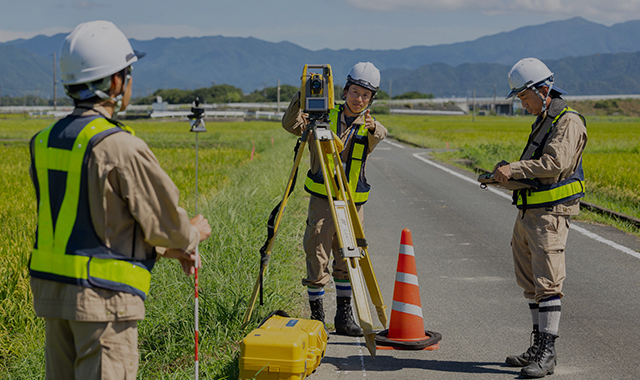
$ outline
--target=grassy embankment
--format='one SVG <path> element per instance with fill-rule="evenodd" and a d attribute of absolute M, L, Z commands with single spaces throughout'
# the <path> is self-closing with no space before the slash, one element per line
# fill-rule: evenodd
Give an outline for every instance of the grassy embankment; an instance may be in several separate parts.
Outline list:
<path fill-rule="evenodd" d="M 515 161 L 519 158 L 534 120 L 534 116 L 518 117 L 476 117 L 474 123 L 471 116 L 411 116 L 379 115 L 378 119 L 387 127 L 393 136 L 425 147 L 442 150 L 433 153 L 435 158 L 471 170 L 475 167 L 490 169 L 500 160 Z M 587 194 L 584 200 L 636 218 L 640 218 L 640 124 L 640 118 L 613 116 L 587 116 L 587 124 L 589 139 L 583 158 L 583 164 L 586 178 Z M 640 231 L 630 224 L 584 210 L 581 215 L 581 219 L 602 223 L 611 224 L 626 231 L 640 236 Z"/>
<path fill-rule="evenodd" d="M 204 379 L 236 378 L 239 341 L 269 312 L 275 309 L 283 309 L 294 315 L 300 314 L 305 289 L 299 284 L 304 271 L 304 259 L 300 249 L 306 209 L 305 197 L 300 184 L 289 202 L 265 281 L 265 307 L 257 306 L 250 326 L 242 326 L 241 322 L 257 272 L 260 247 L 265 240 L 267 215 L 280 199 L 291 167 L 295 139 L 280 128 L 278 123 L 249 122 L 245 123 L 208 123 L 209 132 L 200 134 L 199 211 L 209 219 L 213 232 L 212 237 L 200 247 L 204 266 L 200 272 L 200 376 Z M 2 153 L 0 164 L 0 225 L 0 372 L 3 379 L 44 379 L 44 323 L 34 315 L 28 281 L 27 263 L 35 229 L 35 194 L 28 176 L 28 139 L 52 120 L 29 120 L 22 118 L 0 119 L 0 149 Z M 146 320 L 139 323 L 140 379 L 183 379 L 193 375 L 193 279 L 185 277 L 176 261 L 162 260 L 154 267 Z M 130 122 L 139 137 L 148 142 L 160 162 L 181 190 L 181 203 L 192 215 L 194 202 L 194 134 L 188 132 L 187 122 Z M 249 158 L 254 141 L 256 153 L 252 162 Z"/>

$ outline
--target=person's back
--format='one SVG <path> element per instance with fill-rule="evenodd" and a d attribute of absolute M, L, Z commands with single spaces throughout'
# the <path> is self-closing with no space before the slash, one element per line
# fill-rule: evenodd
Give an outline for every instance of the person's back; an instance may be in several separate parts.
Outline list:
<path fill-rule="evenodd" d="M 73 113 L 35 135 L 31 142 L 31 175 L 38 199 L 38 229 L 29 267 L 36 314 L 46 321 L 46 378 L 69 379 L 135 378 L 138 366 L 137 347 L 137 321 L 144 318 L 144 301 L 149 291 L 151 270 L 158 257 L 179 258 L 187 275 L 193 271 L 196 259 L 192 250 L 211 233 L 208 223 L 201 215 L 190 220 L 184 210 L 178 207 L 178 190 L 144 142 L 133 135 L 133 130 L 111 119 L 115 112 L 126 108 L 131 95 L 131 64 L 138 59 L 125 36 L 111 22 L 97 21 L 79 25 L 64 41 L 60 57 L 63 85 L 76 106 Z"/>

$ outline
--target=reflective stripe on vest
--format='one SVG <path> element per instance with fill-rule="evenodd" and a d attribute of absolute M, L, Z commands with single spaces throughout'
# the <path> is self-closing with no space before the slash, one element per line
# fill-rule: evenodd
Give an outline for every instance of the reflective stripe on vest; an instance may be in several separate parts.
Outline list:
<path fill-rule="evenodd" d="M 582 167 L 582 160 L 580 160 L 576 171 L 569 177 L 557 183 L 548 185 L 541 185 L 536 189 L 527 189 L 519 190 L 514 192 L 514 203 L 518 209 L 525 209 L 549 207 L 583 197 L 585 195 L 584 191 L 585 187 L 584 174 Z M 554 118 L 553 122 L 546 133 L 548 135 L 551 131 L 559 119 L 568 112 L 578 114 L 586 125 L 584 117 L 574 110 L 567 106 L 562 110 L 558 116 Z M 530 159 L 539 159 L 541 155 L 541 150 L 536 150 Z"/>
<path fill-rule="evenodd" d="M 584 181 L 578 180 L 557 187 L 542 191 L 531 191 L 523 196 L 519 194 L 517 206 L 519 209 L 530 208 L 548 207 L 566 202 L 584 196 Z M 526 188 L 525 190 L 520 190 L 527 192 Z"/>
<path fill-rule="evenodd" d="M 88 213 L 88 205 L 81 201 L 87 197 L 81 193 L 82 186 L 88 179 L 83 177 L 92 146 L 103 136 L 122 131 L 104 118 L 93 118 L 78 134 L 69 149 L 49 146 L 50 134 L 57 124 L 52 125 L 35 136 L 33 143 L 33 157 L 39 197 L 38 212 L 38 224 L 36 242 L 29 264 L 30 273 L 34 277 L 89 287 L 98 287 L 135 294 L 145 299 L 150 287 L 150 272 L 144 262 L 138 262 L 108 248 L 98 239 L 90 219 L 88 223 L 77 216 L 81 213 Z M 52 190 L 58 197 L 59 211 L 55 217 L 52 211 Z M 91 235 L 85 239 L 76 239 L 71 236 Z M 57 180 L 49 182 L 53 175 Z"/>
<path fill-rule="evenodd" d="M 368 131 L 363 124 L 354 131 L 353 142 L 349 156 L 349 160 L 344 163 L 349 186 L 354 197 L 354 201 L 357 205 L 364 204 L 368 198 L 370 187 L 364 178 L 363 171 L 364 166 L 368 152 Z M 305 182 L 305 190 L 311 194 L 318 196 L 322 198 L 327 198 L 327 193 L 321 169 L 316 173 L 308 172 Z M 342 112 L 344 105 L 339 105 L 338 107 L 331 109 L 329 114 L 330 128 L 337 136 L 337 127 L 339 122 L 339 116 Z M 331 169 L 334 167 L 333 158 L 331 154 L 327 154 Z M 332 194 L 335 199 L 334 191 L 332 188 Z"/>

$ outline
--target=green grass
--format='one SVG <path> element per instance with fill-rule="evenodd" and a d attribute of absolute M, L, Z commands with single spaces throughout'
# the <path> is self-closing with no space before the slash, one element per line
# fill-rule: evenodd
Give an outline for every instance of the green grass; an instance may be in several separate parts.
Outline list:
<path fill-rule="evenodd" d="M 272 208 L 280 201 L 292 163 L 295 139 L 274 122 L 247 122 L 243 123 L 207 123 L 208 132 L 199 134 L 199 211 L 209 219 L 214 234 L 200 247 L 204 266 L 200 272 L 200 376 L 204 379 L 236 379 L 239 341 L 271 310 L 283 309 L 293 315 L 301 315 L 305 289 L 299 284 L 305 269 L 301 245 L 307 201 L 299 176 L 298 186 L 289 202 L 265 280 L 265 306 L 257 308 L 248 327 L 241 323 L 257 272 L 260 248 L 266 236 L 266 219 Z M 51 119 L 0 118 L 0 177 L 0 359 L 2 379 L 44 379 L 44 322 L 34 316 L 28 280 L 27 264 L 35 229 L 35 194 L 28 175 L 28 141 L 32 135 L 49 124 Z M 153 272 L 150 296 L 147 302 L 147 318 L 139 323 L 140 379 L 183 379 L 193 375 L 193 279 L 183 275 L 176 261 L 159 261 Z M 379 119 L 395 137 L 441 151 L 435 154 L 438 159 L 454 163 L 489 168 L 502 159 L 516 160 L 526 140 L 533 117 L 477 117 L 473 123 L 470 116 L 452 117 L 434 117 L 379 115 Z M 589 192 L 585 200 L 640 218 L 638 191 L 640 187 L 640 119 L 607 117 L 588 119 L 589 143 L 583 157 Z M 187 122 L 130 122 L 138 136 L 146 140 L 181 192 L 181 205 L 193 215 L 195 176 L 195 133 L 189 133 Z M 586 212 L 582 218 L 602 223 L 602 217 Z M 307 165 L 304 159 L 302 174 Z"/>
<path fill-rule="evenodd" d="M 265 306 L 257 306 L 252 319 L 246 327 L 241 322 L 257 274 L 260 247 L 266 236 L 266 218 L 281 197 L 291 168 L 295 138 L 281 129 L 279 123 L 249 122 L 245 123 L 208 123 L 208 133 L 199 133 L 199 211 L 209 219 L 213 232 L 211 238 L 199 246 L 204 265 L 200 272 L 200 376 L 204 379 L 236 379 L 239 342 L 267 313 L 281 308 L 293 315 L 301 315 L 305 289 L 299 284 L 305 269 L 301 243 L 306 210 L 306 198 L 300 184 L 290 200 L 265 278 Z M 0 120 L 0 147 L 3 159 L 0 163 L 0 249 L 0 372 L 7 379 L 44 379 L 44 322 L 34 316 L 28 280 L 27 263 L 35 229 L 35 194 L 28 175 L 28 140 L 35 133 L 49 124 L 51 120 L 14 119 Z M 139 323 L 140 379 L 183 379 L 193 375 L 194 309 L 193 278 L 185 277 L 174 260 L 161 260 L 153 270 L 150 295 L 146 303 L 148 317 Z M 195 178 L 195 134 L 190 132 L 187 122 L 130 122 L 137 135 L 147 141 L 162 165 L 181 191 L 181 205 L 193 215 Z M 254 159 L 250 159 L 255 146 Z"/>
<path fill-rule="evenodd" d="M 27 120 L 31 117 L 25 112 L 26 113 L 10 113 L 0 114 L 0 119 L 9 119 L 16 120 L 20 119 Z"/>
<path fill-rule="evenodd" d="M 23 368 L 30 367 L 38 372 L 44 369 L 42 353 L 40 349 L 44 341 L 44 322 L 36 318 L 33 311 L 31 294 L 28 281 L 27 262 L 33 242 L 33 232 L 35 228 L 35 193 L 28 176 L 28 151 L 26 142 L 16 144 L 0 143 L 3 158 L 0 162 L 0 211 L 0 373 L 12 373 L 3 368 L 5 363 L 12 362 L 12 366 L 22 375 L 14 378 L 28 378 L 30 371 Z"/>
<path fill-rule="evenodd" d="M 381 115 L 377 118 L 386 126 L 394 137 L 422 146 L 440 150 L 433 153 L 435 158 L 469 169 L 478 168 L 490 169 L 501 160 L 514 161 L 518 160 L 528 136 L 534 117 L 477 117 L 473 122 L 471 116 L 434 116 L 430 117 L 389 115 Z M 583 157 L 583 164 L 587 185 L 587 194 L 584 200 L 636 218 L 640 218 L 640 124 L 640 118 L 624 117 L 587 117 L 588 142 Z M 626 223 L 594 216 L 590 213 L 585 213 L 585 219 L 601 222 L 605 221 L 627 231 L 640 235 L 638 229 Z"/>

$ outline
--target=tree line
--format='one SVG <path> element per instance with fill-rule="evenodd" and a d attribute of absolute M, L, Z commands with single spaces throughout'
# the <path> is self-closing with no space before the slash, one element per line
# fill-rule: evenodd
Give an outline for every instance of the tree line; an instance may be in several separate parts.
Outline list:
<path fill-rule="evenodd" d="M 22 97 L 0 96 L 0 106 L 54 106 L 54 100 L 42 98 L 34 95 L 27 95 Z M 57 99 L 56 104 L 59 106 L 68 106 L 73 104 L 71 99 L 65 96 Z"/>
<path fill-rule="evenodd" d="M 277 87 L 268 87 L 258 90 L 258 89 L 249 94 L 244 94 L 241 89 L 234 86 L 224 84 L 222 85 L 216 85 L 206 88 L 201 88 L 193 90 L 169 89 L 161 89 L 157 90 L 151 95 L 134 100 L 134 104 L 152 104 L 159 95 L 164 101 L 170 104 L 187 104 L 192 102 L 197 97 L 204 103 L 227 103 L 246 102 L 250 103 L 271 102 L 277 102 Z M 280 102 L 288 102 L 300 88 L 298 87 L 285 84 L 280 86 Z M 432 94 L 425 94 L 415 91 L 411 91 L 393 97 L 393 99 L 429 99 L 435 96 Z M 336 100 L 341 98 L 343 87 L 335 84 L 334 89 Z M 376 99 L 390 99 L 387 92 L 380 90 L 377 94 Z"/>
<path fill-rule="evenodd" d="M 249 103 L 272 102 L 277 102 L 277 86 L 257 89 L 248 94 L 244 94 L 240 88 L 225 84 L 220 84 L 205 88 L 200 88 L 193 90 L 171 89 L 159 89 L 150 95 L 132 99 L 132 104 L 149 105 L 155 102 L 158 96 L 165 102 L 172 104 L 188 104 L 193 102 L 197 96 L 204 104 L 223 103 L 232 103 L 245 102 Z M 22 97 L 0 96 L 0 106 L 54 106 L 54 99 L 47 99 L 32 95 Z M 300 88 L 295 86 L 285 84 L 280 86 L 280 102 L 288 103 Z M 393 99 L 420 99 L 433 98 L 433 94 L 425 94 L 415 91 L 411 91 L 393 97 Z M 69 106 L 73 104 L 70 98 L 65 96 L 57 98 L 56 102 L 57 106 Z M 334 88 L 336 100 L 341 99 L 343 87 L 335 84 Z M 385 91 L 379 90 L 375 99 L 389 99 L 389 95 Z"/>

